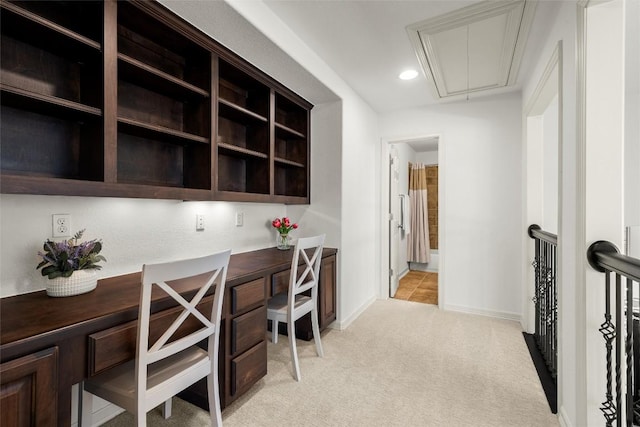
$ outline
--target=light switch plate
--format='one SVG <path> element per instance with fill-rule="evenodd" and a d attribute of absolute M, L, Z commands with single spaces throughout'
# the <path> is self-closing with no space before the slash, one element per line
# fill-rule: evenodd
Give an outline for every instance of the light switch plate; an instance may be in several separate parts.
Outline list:
<path fill-rule="evenodd" d="M 205 227 L 204 219 L 204 215 L 202 214 L 197 214 L 196 217 L 196 231 L 204 231 Z"/>

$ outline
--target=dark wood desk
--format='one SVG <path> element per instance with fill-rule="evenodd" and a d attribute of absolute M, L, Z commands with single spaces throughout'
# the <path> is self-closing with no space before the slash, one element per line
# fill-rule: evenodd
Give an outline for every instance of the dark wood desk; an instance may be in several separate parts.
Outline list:
<path fill-rule="evenodd" d="M 131 339 L 138 313 L 141 272 L 99 280 L 96 290 L 86 294 L 63 298 L 50 298 L 42 291 L 0 299 L 0 399 L 2 406 L 0 413 L 0 425 L 10 425 L 19 415 L 34 422 L 29 425 L 69 426 L 71 421 L 71 387 L 110 363 L 119 363 L 135 356 L 135 344 Z M 248 390 L 256 381 L 266 374 L 266 301 L 271 295 L 282 291 L 291 261 L 292 251 L 279 251 L 274 248 L 231 255 L 228 272 L 221 328 L 220 361 L 221 399 L 224 407 Z M 321 266 L 319 296 L 320 325 L 322 330 L 336 318 L 336 249 L 325 248 Z M 154 295 L 152 307 L 158 318 L 169 312 L 175 304 L 160 295 Z M 299 334 L 306 338 L 310 329 L 303 320 L 299 326 Z M 193 293 L 186 281 L 180 292 L 187 296 Z M 17 408 L 10 412 L 4 408 Z"/>

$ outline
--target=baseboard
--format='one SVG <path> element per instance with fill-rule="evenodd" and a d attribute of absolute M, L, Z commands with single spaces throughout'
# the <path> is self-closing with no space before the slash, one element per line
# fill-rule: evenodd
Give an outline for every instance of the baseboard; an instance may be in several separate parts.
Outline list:
<path fill-rule="evenodd" d="M 559 423 L 561 427 L 573 427 L 573 425 L 569 419 L 568 415 L 567 415 L 565 410 L 564 407 L 560 407 L 558 413 L 558 417 Z"/>
<path fill-rule="evenodd" d="M 557 414 L 558 411 L 557 406 L 557 387 L 542 355 L 536 344 L 534 335 L 529 333 L 523 332 L 523 336 L 539 378 L 542 387 L 546 397 L 550 409 L 552 413 Z"/>
<path fill-rule="evenodd" d="M 350 316 L 346 319 L 337 320 L 330 325 L 329 327 L 340 330 L 344 330 L 348 328 L 350 324 L 354 321 L 371 305 L 378 299 L 374 296 L 367 300 Z"/>
<path fill-rule="evenodd" d="M 470 307 L 447 304 L 446 303 L 442 309 L 449 311 L 453 311 L 470 314 L 480 315 L 490 317 L 503 319 L 521 322 L 521 315 L 517 313 L 506 312 L 474 308 Z"/>
<path fill-rule="evenodd" d="M 406 268 L 403 272 L 399 274 L 398 279 L 399 280 L 400 280 L 409 273 L 410 269 L 408 268 Z"/>

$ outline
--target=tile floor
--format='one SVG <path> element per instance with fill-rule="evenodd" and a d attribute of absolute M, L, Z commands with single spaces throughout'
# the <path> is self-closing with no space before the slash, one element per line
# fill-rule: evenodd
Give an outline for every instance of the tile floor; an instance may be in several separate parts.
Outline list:
<path fill-rule="evenodd" d="M 393 298 L 417 302 L 438 305 L 438 272 L 409 271 L 400 281 L 397 291 Z"/>

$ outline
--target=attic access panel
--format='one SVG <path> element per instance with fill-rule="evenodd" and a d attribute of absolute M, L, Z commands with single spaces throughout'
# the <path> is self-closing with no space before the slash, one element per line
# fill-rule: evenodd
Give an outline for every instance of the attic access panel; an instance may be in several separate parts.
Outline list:
<path fill-rule="evenodd" d="M 515 84 L 519 68 L 535 9 L 535 2 L 528 0 L 506 0 L 502 1 L 485 1 L 436 17 L 410 25 L 406 29 L 425 75 L 433 85 L 438 99 L 474 92 L 501 88 Z"/>

